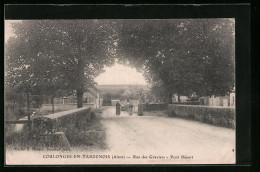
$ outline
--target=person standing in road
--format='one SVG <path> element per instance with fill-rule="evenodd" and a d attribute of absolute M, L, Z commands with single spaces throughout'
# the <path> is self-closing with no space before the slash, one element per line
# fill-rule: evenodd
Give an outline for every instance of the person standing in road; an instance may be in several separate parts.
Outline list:
<path fill-rule="evenodd" d="M 116 107 L 116 115 L 120 115 L 120 108 L 121 106 L 119 102 L 117 100 Z"/>
<path fill-rule="evenodd" d="M 141 116 L 143 115 L 143 106 L 141 101 L 139 101 L 138 108 L 138 115 Z"/>
<path fill-rule="evenodd" d="M 133 107 L 132 103 L 130 103 L 128 108 L 129 112 L 130 117 L 133 113 Z"/>

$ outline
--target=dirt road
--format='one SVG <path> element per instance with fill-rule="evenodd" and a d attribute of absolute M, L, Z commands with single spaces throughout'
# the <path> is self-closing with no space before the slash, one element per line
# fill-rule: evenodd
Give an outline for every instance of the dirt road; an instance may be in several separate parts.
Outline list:
<path fill-rule="evenodd" d="M 115 107 L 106 107 L 101 115 L 102 132 L 106 133 L 106 140 L 108 148 L 100 150 L 94 150 L 84 149 L 68 151 L 28 151 L 24 150 L 20 151 L 7 151 L 6 156 L 7 164 L 11 165 L 19 165 L 56 164 L 54 165 L 63 164 L 123 164 L 231 164 L 235 163 L 235 130 L 224 128 L 187 120 L 176 118 L 149 116 L 137 116 L 136 114 L 129 116 L 126 112 L 122 112 L 120 116 L 115 116 Z"/>
<path fill-rule="evenodd" d="M 129 116 L 126 112 L 122 112 L 120 116 L 115 116 L 115 107 L 108 107 L 103 111 L 102 118 L 102 122 L 106 129 L 107 143 L 109 148 L 108 152 L 117 155 L 129 155 L 129 158 L 136 160 L 136 162 L 144 161 L 142 158 L 143 155 L 147 156 L 146 162 L 157 162 L 161 161 L 165 163 L 169 163 L 174 161 L 174 163 L 235 163 L 235 130 L 224 128 L 187 120 L 176 118 L 171 118 L 151 116 L 137 116 L 135 113 L 133 116 Z M 149 156 L 153 157 L 155 158 L 149 158 Z M 134 156 L 138 158 L 133 158 Z"/>

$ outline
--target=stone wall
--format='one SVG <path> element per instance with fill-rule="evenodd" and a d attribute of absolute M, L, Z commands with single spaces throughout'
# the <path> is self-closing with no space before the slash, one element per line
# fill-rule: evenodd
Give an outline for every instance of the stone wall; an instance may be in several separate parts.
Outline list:
<path fill-rule="evenodd" d="M 54 104 L 54 107 L 55 111 L 59 112 L 62 111 L 66 111 L 74 109 L 77 109 L 77 103 L 69 103 L 65 104 Z M 39 110 L 40 112 L 43 111 L 43 112 L 46 111 L 52 111 L 52 104 L 42 104 L 42 106 Z M 83 103 L 83 107 L 94 107 L 94 104 L 88 103 Z"/>
<path fill-rule="evenodd" d="M 41 147 L 55 148 L 69 150 L 71 149 L 69 141 L 71 131 L 78 131 L 83 128 L 87 126 L 92 121 L 94 117 L 90 107 L 89 107 L 82 108 L 70 110 L 43 116 L 33 118 L 32 121 L 32 132 L 35 138 L 35 143 L 38 143 L 35 145 L 41 145 Z"/>
<path fill-rule="evenodd" d="M 50 133 L 64 131 L 65 128 L 69 128 L 73 129 L 74 128 L 78 128 L 83 125 L 84 125 L 89 121 L 91 120 L 91 108 L 87 107 L 86 108 L 72 109 L 74 110 L 65 111 L 48 115 L 43 116 L 34 118 L 33 121 L 33 127 L 36 132 L 43 133 Z"/>
<path fill-rule="evenodd" d="M 144 103 L 143 106 L 143 111 L 153 111 L 162 110 L 166 110 L 167 108 L 167 104 L 159 103 L 151 103 L 153 104 Z"/>
<path fill-rule="evenodd" d="M 183 105 L 169 104 L 168 107 L 168 115 L 171 117 L 177 117 L 189 119 L 199 121 L 201 122 L 229 128 L 233 128 L 234 129 L 236 127 L 235 122 L 235 110 L 234 108 L 216 107 L 205 106 L 193 105 Z"/>

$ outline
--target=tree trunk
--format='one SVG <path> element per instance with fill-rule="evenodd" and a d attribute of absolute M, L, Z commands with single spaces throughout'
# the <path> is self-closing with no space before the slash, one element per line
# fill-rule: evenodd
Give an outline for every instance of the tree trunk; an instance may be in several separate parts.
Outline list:
<path fill-rule="evenodd" d="M 77 96 L 77 108 L 82 108 L 83 106 L 83 100 L 82 102 L 83 94 L 83 90 L 84 89 L 80 88 L 78 89 L 77 90 L 77 94 L 76 92 Z"/>
<path fill-rule="evenodd" d="M 181 102 L 179 93 L 178 95 L 178 103 L 180 103 Z"/>
<path fill-rule="evenodd" d="M 77 108 L 81 108 L 83 107 L 83 103 L 82 98 L 83 100 L 84 87 L 85 83 L 84 82 L 84 62 L 82 56 L 81 47 L 80 43 L 77 43 L 78 55 L 79 55 L 78 58 L 78 67 L 77 71 L 78 77 L 77 75 L 78 79 L 78 87 L 76 91 L 77 99 Z"/>
<path fill-rule="evenodd" d="M 51 97 L 52 110 L 53 115 L 55 113 L 54 104 L 54 97 Z"/>
<path fill-rule="evenodd" d="M 168 103 L 171 104 L 172 104 L 172 93 L 169 93 L 169 98 Z"/>
<path fill-rule="evenodd" d="M 14 98 L 12 105 L 13 111 L 15 110 L 15 100 Z"/>

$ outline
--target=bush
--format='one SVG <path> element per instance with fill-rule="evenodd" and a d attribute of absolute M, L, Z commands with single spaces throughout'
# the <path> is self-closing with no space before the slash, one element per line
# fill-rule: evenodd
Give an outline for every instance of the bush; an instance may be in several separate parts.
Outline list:
<path fill-rule="evenodd" d="M 215 107 L 204 106 L 188 105 L 183 105 L 169 104 L 168 107 L 168 115 L 171 116 L 179 117 L 184 118 L 195 120 L 206 123 L 229 128 L 235 128 L 235 109 L 231 108 Z"/>

